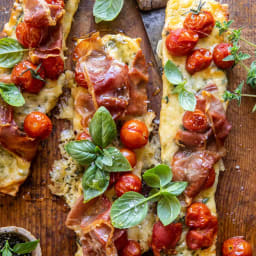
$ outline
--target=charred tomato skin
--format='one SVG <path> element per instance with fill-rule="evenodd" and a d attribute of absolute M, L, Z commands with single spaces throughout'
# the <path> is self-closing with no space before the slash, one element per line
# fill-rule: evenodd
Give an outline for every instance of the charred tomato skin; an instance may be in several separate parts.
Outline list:
<path fill-rule="evenodd" d="M 46 77 L 50 79 L 55 80 L 58 78 L 61 73 L 63 73 L 64 69 L 64 63 L 63 59 L 59 56 L 55 56 L 57 57 L 49 57 L 45 59 L 42 60 L 42 65 L 45 71 L 45 73 Z"/>
<path fill-rule="evenodd" d="M 225 241 L 224 242 L 222 246 L 222 256 L 252 256 L 252 248 L 250 244 L 245 240 L 241 237 L 237 236 L 238 237 L 233 237 L 228 239 Z"/>
<path fill-rule="evenodd" d="M 197 132 L 205 132 L 209 125 L 208 123 L 208 119 L 205 113 L 202 111 L 198 109 L 197 108 L 194 112 L 190 111 L 186 111 L 183 117 L 183 124 L 184 128 L 190 131 Z"/>
<path fill-rule="evenodd" d="M 221 43 L 217 45 L 216 45 L 213 51 L 213 60 L 215 64 L 218 68 L 225 69 L 231 68 L 235 63 L 234 61 L 223 61 L 223 59 L 230 55 L 231 55 L 231 49 L 233 45 L 229 43 Z"/>
<path fill-rule="evenodd" d="M 147 127 L 144 122 L 143 122 L 139 120 L 132 120 L 125 122 L 121 129 L 120 134 L 121 141 L 123 145 L 130 149 L 135 149 L 140 148 L 146 145 L 148 141 L 149 133 Z"/>
<path fill-rule="evenodd" d="M 122 250 L 121 252 L 121 256 L 141 256 L 141 251 L 140 244 L 137 242 L 133 240 L 128 240 L 127 244 L 126 245 Z"/>
<path fill-rule="evenodd" d="M 174 56 L 187 56 L 193 49 L 196 45 L 198 41 L 199 37 L 197 33 L 191 30 L 183 28 L 180 29 L 173 30 L 172 29 L 166 39 L 166 47 L 170 54 Z"/>
<path fill-rule="evenodd" d="M 37 66 L 33 64 L 29 61 L 25 60 L 26 61 L 22 61 L 15 66 L 12 71 L 11 75 L 11 79 L 14 84 L 20 87 L 23 91 L 31 93 L 39 93 L 45 84 L 45 82 L 40 80 L 33 77 L 29 69 L 37 70 Z M 43 79 L 45 79 L 45 72 L 41 65 L 37 73 Z"/>
<path fill-rule="evenodd" d="M 24 121 L 24 129 L 25 131 L 30 137 L 35 138 L 42 139 L 42 140 L 47 138 L 51 133 L 52 129 L 52 123 L 48 116 L 43 113 L 39 112 L 31 112 L 31 113 L 27 115 Z"/>
<path fill-rule="evenodd" d="M 136 165 L 137 162 L 136 155 L 134 152 L 134 151 L 131 150 L 126 148 L 122 148 L 121 150 L 120 148 L 120 151 L 124 157 L 128 160 L 132 168 Z"/>

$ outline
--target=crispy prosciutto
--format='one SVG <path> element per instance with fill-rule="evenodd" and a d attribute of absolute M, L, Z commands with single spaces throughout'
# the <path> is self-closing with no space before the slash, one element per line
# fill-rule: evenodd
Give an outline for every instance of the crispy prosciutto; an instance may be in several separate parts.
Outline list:
<path fill-rule="evenodd" d="M 86 203 L 83 202 L 83 196 L 81 196 L 76 203 L 68 215 L 66 222 L 67 227 L 75 231 L 79 234 L 84 256 L 117 256 L 117 250 L 115 246 L 115 240 L 119 238 L 122 234 L 120 230 L 115 230 L 110 221 L 110 212 L 111 204 L 109 200 L 104 196 L 99 197 L 92 200 Z"/>

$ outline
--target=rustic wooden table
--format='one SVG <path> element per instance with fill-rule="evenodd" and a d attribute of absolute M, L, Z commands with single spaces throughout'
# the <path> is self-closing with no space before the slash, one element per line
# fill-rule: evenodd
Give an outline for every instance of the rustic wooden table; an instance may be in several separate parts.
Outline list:
<path fill-rule="evenodd" d="M 252 99 L 244 99 L 240 108 L 233 102 L 229 105 L 228 117 L 233 126 L 232 130 L 226 144 L 228 151 L 225 161 L 226 172 L 221 173 L 216 198 L 219 217 L 218 250 L 219 255 L 221 242 L 229 237 L 242 234 L 253 245 L 256 254 L 256 190 L 255 186 L 256 180 L 256 155 L 254 130 L 256 126 L 256 113 L 251 113 L 252 108 L 256 102 Z M 54 131 L 49 139 L 43 143 L 36 158 L 33 162 L 30 176 L 20 190 L 16 198 L 0 194 L 0 226 L 14 225 L 23 227 L 29 230 L 41 240 L 41 245 L 44 256 L 72 256 L 76 249 L 74 233 L 67 229 L 64 224 L 66 216 L 69 210 L 62 199 L 51 195 L 48 186 L 50 182 L 49 174 L 53 161 L 59 157 L 58 146 L 58 136 L 61 130 L 69 126 L 68 122 L 54 119 Z M 126 1 L 121 15 L 113 22 L 96 26 L 93 20 L 92 12 L 93 0 L 81 0 L 78 12 L 75 17 L 68 43 L 69 48 L 68 53 L 70 54 L 73 48 L 74 42 L 72 38 L 80 36 L 92 31 L 99 30 L 105 32 L 111 32 L 122 31 L 132 37 L 141 37 L 143 50 L 150 65 L 150 72 L 151 80 L 149 94 L 151 98 L 151 106 L 154 110 L 159 112 L 159 97 L 153 97 L 154 91 L 161 86 L 161 79 L 158 73 L 150 44 L 138 9 L 135 0 Z M 255 16 L 256 0 L 225 0 L 230 6 L 230 18 L 236 20 L 235 25 L 245 27 L 244 32 L 245 36 L 251 40 L 256 42 L 256 20 Z M 10 10 L 13 3 L 13 0 L 0 0 L 0 29 L 8 19 Z M 237 66 L 233 71 L 229 71 L 229 88 L 235 88 L 241 79 L 244 79 L 244 72 Z M 67 68 L 71 68 L 71 61 L 67 61 Z M 247 88 L 247 92 L 253 91 Z"/>

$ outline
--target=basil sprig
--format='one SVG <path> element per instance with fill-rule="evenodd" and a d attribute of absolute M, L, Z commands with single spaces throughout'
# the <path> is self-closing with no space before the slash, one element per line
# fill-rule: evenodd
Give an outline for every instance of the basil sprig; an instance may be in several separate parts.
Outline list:
<path fill-rule="evenodd" d="M 25 101 L 23 97 L 21 92 L 20 91 L 14 84 L 8 84 L 0 82 L 0 94 L 3 100 L 7 103 L 12 106 L 19 107 L 24 105 L 25 103 Z"/>
<path fill-rule="evenodd" d="M 8 239 L 5 243 L 5 244 L 1 250 L 0 249 L 1 256 L 12 256 L 14 252 L 15 253 L 21 255 L 25 254 L 30 253 L 35 250 L 39 242 L 39 240 L 31 241 L 23 243 L 20 243 L 16 244 L 12 249 L 11 247 L 8 241 Z"/>
<path fill-rule="evenodd" d="M 179 102 L 183 109 L 189 111 L 193 111 L 195 110 L 196 102 L 196 98 L 194 94 L 186 88 L 186 80 L 183 79 L 183 75 L 182 74 L 178 68 L 172 61 L 168 60 L 165 65 L 164 68 L 165 75 L 167 79 L 170 83 L 174 85 L 174 87 L 172 93 L 174 94 L 178 94 L 178 96 Z"/>
<path fill-rule="evenodd" d="M 132 169 L 128 161 L 118 149 L 114 147 L 106 147 L 117 137 L 117 132 L 116 125 L 109 111 L 104 107 L 100 107 L 93 116 L 89 126 L 89 131 L 92 138 L 92 142 L 88 140 L 74 141 L 69 142 L 65 147 L 66 150 L 69 155 L 80 164 L 88 167 L 83 175 L 82 184 L 84 196 L 84 202 L 87 202 L 96 197 L 104 193 L 108 188 L 110 176 L 110 172 L 122 172 L 129 171 Z"/>
<path fill-rule="evenodd" d="M 24 51 L 28 51 L 28 49 L 24 49 L 19 43 L 18 41 L 12 38 L 3 38 L 1 39 L 0 40 L 0 67 L 3 68 L 12 68 L 13 66 L 21 61 L 23 57 Z"/>
<path fill-rule="evenodd" d="M 148 197 L 146 198 L 142 195 L 136 192 L 128 192 L 124 194 L 113 203 L 110 214 L 113 226 L 120 229 L 133 227 L 141 223 L 146 216 L 148 211 L 148 202 L 157 202 L 157 214 L 159 218 L 164 225 L 168 225 L 176 219 L 180 212 L 181 206 L 179 201 L 176 196 L 180 195 L 186 188 L 188 182 L 171 182 L 172 178 L 172 172 L 169 166 L 162 164 L 148 170 L 144 173 L 143 178 L 147 185 L 152 188 L 152 189 Z"/>
<path fill-rule="evenodd" d="M 96 0 L 93 9 L 93 14 L 95 18 L 95 22 L 98 23 L 102 21 L 111 21 L 115 19 L 118 16 L 122 9 L 124 2 L 124 0 Z"/>

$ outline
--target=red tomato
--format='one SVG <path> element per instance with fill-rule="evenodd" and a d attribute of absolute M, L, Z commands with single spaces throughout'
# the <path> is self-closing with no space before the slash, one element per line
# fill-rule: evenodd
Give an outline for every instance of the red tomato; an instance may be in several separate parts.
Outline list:
<path fill-rule="evenodd" d="M 52 123 L 50 119 L 43 113 L 39 112 L 31 112 L 31 113 L 27 115 L 24 121 L 24 129 L 25 131 L 30 137 L 35 138 L 43 139 L 47 138 L 50 134 L 52 130 Z"/>
<path fill-rule="evenodd" d="M 129 173 L 122 175 L 115 185 L 115 190 L 118 197 L 122 196 L 125 193 L 130 191 L 139 192 L 141 191 L 142 185 L 140 178 L 134 174 L 130 173 Z"/>
<path fill-rule="evenodd" d="M 83 72 L 81 69 L 80 63 L 78 62 L 75 69 L 75 79 L 78 85 L 84 87 L 84 88 L 88 88 L 87 82 L 86 82 L 84 73 Z"/>
<path fill-rule="evenodd" d="M 64 70 L 64 63 L 63 59 L 59 56 L 55 57 L 49 57 L 45 59 L 42 60 L 42 65 L 45 71 L 47 79 L 48 78 L 54 80 L 56 80 L 59 76 Z"/>
<path fill-rule="evenodd" d="M 197 72 L 201 71 L 201 70 L 205 69 L 210 66 L 212 59 L 212 54 L 209 50 L 202 48 L 200 49 L 195 50 L 187 57 L 186 64 L 186 70 L 192 75 Z"/>
<path fill-rule="evenodd" d="M 81 132 L 77 137 L 76 140 L 88 140 L 92 141 L 92 139 L 88 132 L 86 131 Z"/>
<path fill-rule="evenodd" d="M 62 0 L 47 0 L 45 1 L 49 4 L 56 5 L 63 7 L 64 7 L 64 1 Z"/>
<path fill-rule="evenodd" d="M 185 129 L 196 132 L 204 132 L 208 127 L 208 120 L 206 115 L 205 114 L 205 113 L 198 109 L 197 108 L 194 112 L 188 111 L 186 111 L 183 117 L 183 125 Z"/>
<path fill-rule="evenodd" d="M 209 172 L 209 174 L 206 181 L 204 185 L 204 189 L 207 189 L 213 186 L 213 183 L 214 185 L 216 175 L 215 170 L 214 168 L 211 168 Z"/>
<path fill-rule="evenodd" d="M 233 45 L 229 43 L 221 43 L 216 46 L 215 47 L 213 53 L 213 59 L 216 66 L 222 69 L 224 69 L 231 68 L 234 64 L 236 62 L 232 61 L 223 61 L 223 59 L 230 55 L 231 55 L 231 49 Z"/>
<path fill-rule="evenodd" d="M 180 28 L 182 29 L 171 30 L 169 35 L 167 36 L 166 41 L 166 46 L 171 55 L 178 56 L 185 56 L 189 53 L 190 53 L 197 43 L 199 38 L 198 34 L 191 30 L 186 29 L 184 28 Z"/>
<path fill-rule="evenodd" d="M 121 148 L 123 149 L 120 149 L 120 151 L 123 155 L 129 162 L 132 168 L 133 167 L 135 166 L 137 162 L 136 155 L 133 151 L 125 148 Z"/>
<path fill-rule="evenodd" d="M 206 227 L 209 223 L 211 219 L 212 216 L 210 211 L 208 207 L 205 204 L 197 202 L 198 203 L 194 203 L 187 209 L 186 218 L 186 225 L 193 228 L 202 228 Z"/>
<path fill-rule="evenodd" d="M 241 237 L 233 237 L 228 239 L 223 243 L 222 250 L 222 256 L 252 256 L 252 248 L 250 244 Z"/>
<path fill-rule="evenodd" d="M 210 12 L 206 11 L 202 11 L 198 14 L 190 13 L 186 16 L 184 23 L 184 28 L 192 30 L 198 33 L 199 37 L 202 38 L 209 36 L 214 28 L 215 22 L 213 15 Z"/>
<path fill-rule="evenodd" d="M 172 223 L 166 226 L 164 226 L 159 220 L 158 222 L 154 224 L 152 238 L 152 246 L 153 250 L 171 249 L 174 249 L 179 241 L 181 237 L 182 229 L 182 224 L 180 223 Z"/>
<path fill-rule="evenodd" d="M 120 179 L 122 175 L 126 174 L 126 172 L 111 172 L 110 175 L 109 188 L 113 185 Z M 127 173 L 129 173 L 128 171 Z"/>
<path fill-rule="evenodd" d="M 115 238 L 114 244 L 115 242 L 115 246 L 117 250 L 118 251 L 122 250 L 127 244 L 128 243 L 127 232 L 128 231 L 124 230 L 115 229 L 114 240 Z M 118 236 L 116 239 L 116 234 L 118 234 Z"/>
<path fill-rule="evenodd" d="M 131 149 L 135 149 L 140 148 L 146 145 L 148 141 L 149 133 L 146 125 L 142 121 L 136 120 L 132 120 L 125 122 L 125 123 L 122 127 L 120 133 L 120 137 L 123 144 L 127 147 Z"/>
<path fill-rule="evenodd" d="M 139 243 L 133 240 L 129 240 L 127 244 L 123 249 L 121 253 L 121 256 L 141 256 L 141 252 L 140 245 Z"/>
<path fill-rule="evenodd" d="M 47 33 L 47 28 L 43 26 L 39 27 L 35 27 L 25 22 L 21 22 L 17 25 L 16 30 L 16 37 L 20 44 L 21 44 L 26 48 L 33 48 L 38 47 L 45 37 Z"/>
<path fill-rule="evenodd" d="M 37 66 L 26 60 L 19 63 L 13 68 L 11 76 L 11 79 L 14 84 L 21 87 L 21 89 L 27 92 L 32 93 L 38 93 L 42 88 L 45 84 L 45 82 L 36 78 L 32 76 L 32 72 L 29 70 L 36 70 Z M 37 72 L 37 73 L 43 80 L 45 77 L 45 72 L 44 70 L 41 66 Z"/>

